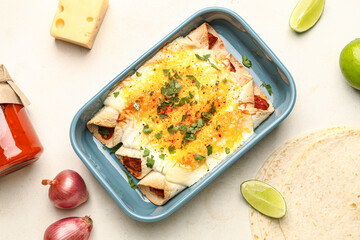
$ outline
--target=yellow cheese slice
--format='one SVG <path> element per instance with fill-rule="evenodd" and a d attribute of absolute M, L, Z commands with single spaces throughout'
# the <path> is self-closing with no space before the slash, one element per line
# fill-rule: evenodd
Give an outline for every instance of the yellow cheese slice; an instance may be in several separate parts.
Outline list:
<path fill-rule="evenodd" d="M 59 3 L 58 8 L 55 14 L 50 33 L 54 38 L 69 42 L 91 49 L 95 40 L 97 33 L 102 22 L 108 7 L 108 0 L 60 0 Z"/>

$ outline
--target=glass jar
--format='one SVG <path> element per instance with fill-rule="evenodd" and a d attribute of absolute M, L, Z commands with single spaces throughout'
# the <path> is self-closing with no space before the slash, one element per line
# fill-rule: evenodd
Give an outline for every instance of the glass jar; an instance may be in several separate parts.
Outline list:
<path fill-rule="evenodd" d="M 28 117 L 24 106 L 20 104 L 0 104 L 0 176 L 4 175 L 19 169 L 37 160 L 43 151 L 43 148 L 31 123 Z"/>

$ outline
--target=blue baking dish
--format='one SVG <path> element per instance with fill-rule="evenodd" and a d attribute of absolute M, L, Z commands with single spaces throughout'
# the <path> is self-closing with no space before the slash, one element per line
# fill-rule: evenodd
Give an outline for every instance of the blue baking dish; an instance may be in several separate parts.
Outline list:
<path fill-rule="evenodd" d="M 218 7 L 211 7 L 199 11 L 194 14 L 118 75 L 79 110 L 73 119 L 70 130 L 71 143 L 78 156 L 126 214 L 137 220 L 148 222 L 160 220 L 168 216 L 189 200 L 238 159 L 289 115 L 294 105 L 296 97 L 296 91 L 293 79 L 289 72 L 271 50 L 239 15 L 229 9 Z M 244 53 L 252 62 L 252 66 L 249 70 L 256 82 L 274 105 L 275 112 L 255 130 L 254 135 L 241 147 L 223 161 L 212 171 L 192 186 L 186 189 L 172 199 L 163 206 L 156 206 L 143 197 L 138 189 L 134 190 L 130 187 L 123 167 L 109 149 L 104 150 L 103 145 L 86 129 L 86 123 L 103 105 L 103 101 L 116 83 L 130 75 L 166 44 L 180 36 L 184 36 L 204 22 L 209 23 L 219 34 L 229 52 L 240 61 Z M 262 83 L 270 84 L 273 93 L 271 97 Z"/>

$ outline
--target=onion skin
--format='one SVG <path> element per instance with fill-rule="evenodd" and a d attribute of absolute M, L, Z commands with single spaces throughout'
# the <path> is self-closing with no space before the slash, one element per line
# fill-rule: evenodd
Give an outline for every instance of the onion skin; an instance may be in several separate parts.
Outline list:
<path fill-rule="evenodd" d="M 93 220 L 88 216 L 83 217 L 72 217 L 64 218 L 55 222 L 49 226 L 46 230 L 44 234 L 44 240 L 88 240 L 90 236 L 93 225 Z"/>
<path fill-rule="evenodd" d="M 49 180 L 45 179 L 41 181 L 43 185 L 50 185 L 49 192 L 48 196 L 52 203 L 57 207 L 63 209 L 69 209 L 74 208 L 87 201 L 89 195 L 87 190 L 86 185 L 82 177 L 76 172 L 72 170 L 64 170 L 57 175 L 54 180 Z"/>

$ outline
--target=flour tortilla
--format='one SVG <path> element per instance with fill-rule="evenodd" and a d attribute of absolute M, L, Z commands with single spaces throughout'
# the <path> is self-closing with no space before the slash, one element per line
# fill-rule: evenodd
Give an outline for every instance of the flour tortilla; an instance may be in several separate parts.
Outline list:
<path fill-rule="evenodd" d="M 141 192 L 153 203 L 157 205 L 163 205 L 173 197 L 186 188 L 185 186 L 179 184 L 175 184 L 170 182 L 166 180 L 164 175 L 162 173 L 158 172 L 152 171 L 138 183 L 138 186 Z M 161 197 L 155 194 L 154 192 L 150 191 L 150 187 L 164 191 L 164 198 Z"/>
<path fill-rule="evenodd" d="M 263 181 L 268 183 L 277 189 L 280 190 L 285 177 L 290 166 L 304 150 L 328 134 L 327 131 L 321 130 L 304 134 L 291 140 L 290 140 L 278 148 L 267 160 L 258 172 L 256 178 L 258 180 Z M 284 237 L 279 225 L 279 221 L 276 219 L 269 218 L 259 213 L 251 208 L 250 211 L 250 219 L 253 236 L 255 240 L 275 239 L 282 240 Z M 332 132 L 329 128 L 329 132 Z"/>
<path fill-rule="evenodd" d="M 105 106 L 97 112 L 94 116 L 87 124 L 87 126 L 90 132 L 93 133 L 95 138 L 96 138 L 102 143 L 109 148 L 111 148 L 115 146 L 120 143 L 123 132 L 121 127 L 117 125 L 117 121 L 119 114 L 117 111 L 110 107 L 106 106 Z M 114 132 L 113 136 L 109 139 L 104 139 L 98 131 L 99 127 L 101 127 L 114 128 Z"/>
<path fill-rule="evenodd" d="M 314 163 L 321 164 L 323 170 L 324 179 L 332 177 L 328 170 L 333 166 L 323 158 L 321 162 L 319 156 L 314 159 L 304 159 L 313 152 L 316 154 L 319 148 L 325 145 L 327 141 L 339 142 L 341 137 L 346 142 L 350 135 L 355 134 L 359 134 L 359 130 L 345 127 L 335 127 L 337 128 L 325 129 L 306 134 L 289 141 L 279 148 L 276 152 L 272 154 L 259 171 L 256 178 L 270 184 L 282 192 L 288 205 L 288 213 L 283 219 L 279 220 L 266 217 L 250 208 L 250 216 L 251 228 L 254 239 L 269 240 L 274 239 L 278 240 L 287 239 L 322 239 L 320 235 L 312 235 L 308 238 L 295 237 L 289 233 L 294 234 L 292 230 L 297 229 L 297 225 L 301 222 L 304 223 L 309 221 L 309 219 L 305 220 L 292 210 L 299 210 L 303 208 L 301 206 L 293 206 L 293 199 L 286 197 L 289 193 L 288 187 L 284 183 L 292 184 L 296 188 L 302 180 L 307 184 L 307 178 L 302 178 L 302 174 L 306 173 Z M 306 192 L 316 193 L 307 190 L 299 191 L 296 197 L 299 200 L 309 197 L 309 202 L 313 206 L 315 202 L 311 194 L 306 196 Z M 329 190 L 335 188 L 343 182 L 347 181 L 346 177 L 340 179 L 337 183 L 328 186 Z M 323 209 L 330 198 L 326 198 L 321 201 L 317 201 L 319 204 L 318 208 Z M 319 229 L 319 233 L 324 234 L 329 239 L 354 239 L 352 238 L 334 238 L 321 229 Z M 302 166 L 303 173 L 297 173 L 297 166 Z M 286 226 L 287 231 L 284 235 L 283 226 Z M 312 233 L 312 229 L 306 229 L 307 232 Z M 326 152 L 332 152 L 333 149 L 327 149 Z M 295 223 L 294 219 L 298 220 L 296 225 L 290 225 Z M 321 219 L 320 222 L 326 222 L 327 219 Z M 338 209 L 338 213 L 343 214 L 342 210 Z M 348 163 L 344 163 L 351 169 Z M 317 193 L 323 190 L 317 189 Z M 353 149 L 353 154 L 357 152 Z M 319 217 L 313 215 L 312 218 Z M 306 231 L 303 227 L 301 231 Z M 344 148 L 339 150 L 340 153 Z M 356 153 L 359 155 L 359 151 Z M 353 159 L 348 161 L 354 161 Z"/>

